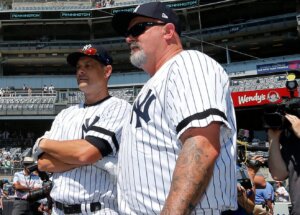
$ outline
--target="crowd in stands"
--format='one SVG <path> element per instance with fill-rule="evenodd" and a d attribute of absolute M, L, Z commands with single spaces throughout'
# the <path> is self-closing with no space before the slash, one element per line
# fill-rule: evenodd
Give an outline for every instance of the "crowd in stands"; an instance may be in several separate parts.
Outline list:
<path fill-rule="evenodd" d="M 0 97 L 10 97 L 15 96 L 15 94 L 14 87 L 7 87 L 4 89 L 5 88 L 0 88 Z"/>
<path fill-rule="evenodd" d="M 13 87 L 7 89 L 2 91 L 2 95 L 0 92 L 0 110 L 4 104 L 20 104 L 24 105 L 29 104 L 53 104 L 57 99 L 61 100 L 57 102 L 66 102 L 70 104 L 75 104 L 79 103 L 83 101 L 83 95 L 80 91 L 76 90 L 75 91 L 71 89 L 67 91 L 65 90 L 60 94 L 60 98 L 56 98 L 57 94 L 61 90 L 56 90 L 53 84 L 48 85 L 44 85 L 41 89 L 33 89 L 29 87 L 24 84 L 23 88 L 17 90 Z M 138 91 L 133 88 L 129 88 L 123 87 L 125 88 L 113 88 L 109 89 L 110 94 L 113 96 L 124 99 L 131 103 L 136 95 Z M 1 92 L 1 87 L 0 90 Z"/>
<path fill-rule="evenodd" d="M 271 75 L 267 76 L 257 77 L 252 78 L 234 79 L 231 80 L 230 87 L 232 92 L 250 91 L 253 90 L 269 89 L 280 88 L 284 88 L 285 86 L 286 80 L 286 76 L 284 75 Z"/>
<path fill-rule="evenodd" d="M 48 85 L 50 86 L 44 85 L 41 90 L 37 89 L 32 89 L 32 87 L 25 84 L 24 84 L 22 88 L 23 89 L 17 89 L 16 87 L 12 86 L 4 88 L 0 88 L 0 97 L 15 97 L 20 95 L 25 96 L 34 96 L 36 91 L 37 92 L 39 93 L 35 95 L 40 95 L 41 92 L 43 96 L 44 95 L 55 95 L 55 88 L 52 84 Z"/>
<path fill-rule="evenodd" d="M 71 9 L 69 10 L 78 9 L 83 9 L 81 10 L 88 9 L 96 8 L 119 7 L 132 5 L 135 5 L 148 2 L 152 1 L 150 0 L 95 0 L 91 1 L 81 0 L 76 1 L 66 0 L 65 1 L 61 0 L 57 1 L 53 0 L 49 1 L 43 0 L 26 1 L 22 0 L 15 0 L 13 3 L 9 2 L 0 2 L 0 11 L 3 10 L 11 10 L 9 9 L 18 10 L 50 10 Z M 160 0 L 163 1 L 165 0 Z"/>
<path fill-rule="evenodd" d="M 0 176 L 11 176 L 15 173 L 13 172 L 19 171 L 22 167 L 22 159 L 26 156 L 30 156 L 31 154 L 31 149 L 33 144 L 31 145 L 12 146 L 6 143 L 5 147 L 0 148 Z"/>
<path fill-rule="evenodd" d="M 19 147 L 23 148 L 30 147 L 33 145 L 35 138 L 36 138 L 34 133 L 30 131 L 28 131 L 25 135 L 24 132 L 14 130 L 10 131 L 6 130 L 2 130 L 4 131 L 0 131 L 0 148 L 7 147 Z M 1 152 L 0 153 L 0 158 L 1 156 Z M 3 155 L 7 155 L 5 154 L 4 154 L 2 153 Z"/>
<path fill-rule="evenodd" d="M 42 91 L 43 93 L 47 95 L 48 94 L 54 94 L 55 92 L 55 90 L 53 89 L 55 89 L 53 85 L 51 83 L 50 86 L 44 85 Z"/>
<path fill-rule="evenodd" d="M 95 5 L 96 8 L 109 7 L 114 6 L 115 1 L 113 0 L 100 0 L 96 2 Z"/>

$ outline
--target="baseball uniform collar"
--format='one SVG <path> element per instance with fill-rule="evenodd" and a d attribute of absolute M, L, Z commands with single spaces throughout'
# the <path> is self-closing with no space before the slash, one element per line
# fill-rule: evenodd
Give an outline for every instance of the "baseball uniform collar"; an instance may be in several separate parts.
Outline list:
<path fill-rule="evenodd" d="M 99 104 L 112 97 L 113 96 L 108 95 L 108 96 L 92 104 L 88 104 L 84 103 L 83 106 L 84 108 L 94 106 Z"/>

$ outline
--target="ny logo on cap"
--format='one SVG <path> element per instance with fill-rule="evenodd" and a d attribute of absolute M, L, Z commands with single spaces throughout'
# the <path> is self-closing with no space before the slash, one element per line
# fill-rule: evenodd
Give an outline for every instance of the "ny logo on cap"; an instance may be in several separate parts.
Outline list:
<path fill-rule="evenodd" d="M 87 45 L 86 45 L 82 48 L 81 52 L 87 55 L 95 55 L 97 53 L 97 49 L 93 48 L 91 44 Z"/>
<path fill-rule="evenodd" d="M 85 45 L 82 49 L 82 53 L 83 52 L 93 47 L 92 46 L 91 44 L 87 44 L 89 45 Z"/>
<path fill-rule="evenodd" d="M 168 19 L 168 16 L 164 13 L 162 13 L 162 18 Z"/>
<path fill-rule="evenodd" d="M 134 10 L 133 12 L 136 13 L 140 6 L 139 4 Z"/>

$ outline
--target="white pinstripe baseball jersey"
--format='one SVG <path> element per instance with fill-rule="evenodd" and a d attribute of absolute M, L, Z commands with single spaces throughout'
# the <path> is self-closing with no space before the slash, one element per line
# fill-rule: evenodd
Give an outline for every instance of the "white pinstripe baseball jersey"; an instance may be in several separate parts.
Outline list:
<path fill-rule="evenodd" d="M 23 171 L 15 172 L 13 179 L 13 183 L 19 182 L 20 184 L 21 185 L 27 188 L 32 189 L 37 189 L 42 188 L 42 183 L 43 183 L 39 176 L 33 173 L 31 173 L 27 175 L 25 175 L 25 170 L 21 170 Z M 29 192 L 27 191 L 21 191 L 16 189 L 15 191 L 16 197 L 23 199 L 26 199 Z"/>
<path fill-rule="evenodd" d="M 119 148 L 119 142 L 121 134 L 123 118 L 129 114 L 130 106 L 126 101 L 113 97 L 108 97 L 97 104 L 86 107 L 82 104 L 70 107 L 60 112 L 55 119 L 49 132 L 45 132 L 45 137 L 54 140 L 67 140 L 86 139 L 100 150 L 104 158 L 94 164 L 80 167 L 61 173 L 53 173 L 53 180 L 54 184 L 50 196 L 56 201 L 66 204 L 76 204 L 96 202 L 101 202 L 105 208 L 110 208 L 112 211 L 117 210 L 116 189 L 116 176 L 112 175 L 110 170 L 117 161 L 116 155 Z M 108 165 L 112 165 L 111 167 L 105 168 Z"/>
<path fill-rule="evenodd" d="M 236 208 L 237 204 L 236 193 L 236 175 L 235 171 L 236 159 L 236 126 L 234 110 L 229 89 L 229 82 L 227 74 L 221 66 L 211 58 L 197 51 L 182 51 L 163 65 L 145 85 L 134 102 L 130 119 L 125 122 L 121 141 L 118 166 L 119 170 L 118 181 L 118 200 L 120 213 L 129 214 L 159 214 L 163 207 L 166 198 L 169 192 L 172 176 L 179 153 L 182 148 L 179 138 L 184 131 L 191 127 L 204 127 L 214 121 L 222 122 L 220 138 L 221 152 L 216 162 L 212 178 L 201 201 L 196 207 L 194 214 L 217 213 L 221 210 L 231 208 Z"/>

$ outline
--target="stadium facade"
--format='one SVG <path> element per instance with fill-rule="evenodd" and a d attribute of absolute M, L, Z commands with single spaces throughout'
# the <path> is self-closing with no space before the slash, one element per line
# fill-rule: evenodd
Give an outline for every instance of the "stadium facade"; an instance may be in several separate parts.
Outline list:
<path fill-rule="evenodd" d="M 145 73 L 133 67 L 128 60 L 129 49 L 123 38 L 119 37 L 113 30 L 110 23 L 112 15 L 120 11 L 132 11 L 139 3 L 150 2 L 145 0 L 117 1 L 105 1 L 113 4 L 101 5 L 104 1 L 80 0 L 71 0 L 65 1 L 59 0 L 32 0 L 28 1 L 18 0 L 3 0 L 0 5 L 0 85 L 4 93 L 0 99 L 0 130 L 33 130 L 37 136 L 49 127 L 54 117 L 61 109 L 78 102 L 82 100 L 82 94 L 78 92 L 73 69 L 66 64 L 66 56 L 86 44 L 100 44 L 111 52 L 114 57 L 114 72 L 110 81 L 110 88 L 111 94 L 132 101 L 142 86 L 149 78 Z M 214 58 L 224 66 L 231 77 L 232 94 L 237 110 L 238 127 L 261 131 L 262 127 L 261 117 L 264 104 L 270 103 L 268 95 L 275 91 L 280 96 L 284 96 L 288 93 L 285 89 L 285 74 L 290 71 L 300 71 L 300 44 L 299 33 L 300 19 L 297 20 L 300 8 L 299 0 L 187 0 L 183 1 L 165 1 L 169 6 L 175 9 L 181 19 L 183 28 L 182 39 L 185 48 L 199 50 Z M 52 84 L 55 88 L 55 92 L 43 92 L 41 88 Z M 32 87 L 32 94 L 30 97 L 24 87 Z"/>

